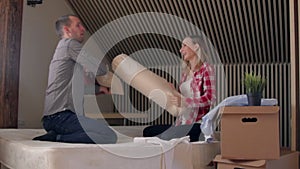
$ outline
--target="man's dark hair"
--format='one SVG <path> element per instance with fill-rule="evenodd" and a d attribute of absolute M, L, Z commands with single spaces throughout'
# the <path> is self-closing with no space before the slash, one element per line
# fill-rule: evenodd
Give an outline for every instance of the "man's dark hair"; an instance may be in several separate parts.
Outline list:
<path fill-rule="evenodd" d="M 70 16 L 79 17 L 73 14 L 66 14 L 68 15 L 64 15 L 60 17 L 59 17 L 55 23 L 56 32 L 59 37 L 62 37 L 63 35 L 63 26 L 70 26 L 71 24 Z"/>

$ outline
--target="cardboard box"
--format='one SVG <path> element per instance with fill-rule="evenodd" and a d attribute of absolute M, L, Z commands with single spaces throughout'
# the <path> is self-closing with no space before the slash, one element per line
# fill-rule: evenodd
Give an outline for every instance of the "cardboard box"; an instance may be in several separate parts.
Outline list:
<path fill-rule="evenodd" d="M 234 107 L 224 107 L 220 109 L 222 114 L 221 123 L 221 154 L 223 158 L 232 159 L 237 159 L 258 160 L 262 159 L 266 160 L 273 159 L 277 159 L 280 157 L 279 132 L 279 106 L 236 106 Z"/>
<path fill-rule="evenodd" d="M 289 151 L 287 152 L 283 152 L 278 160 L 263 160 L 249 161 L 235 160 L 222 159 L 221 155 L 217 155 L 214 161 L 217 165 L 217 169 L 299 169 L 299 153 L 297 152 L 293 152 Z"/>
<path fill-rule="evenodd" d="M 191 142 L 192 150 L 192 157 L 193 169 L 214 169 L 213 162 L 214 159 L 217 154 L 220 154 L 220 143 L 219 141 L 215 141 L 211 143 L 203 142 L 204 141 L 201 141 L 197 142 Z"/>

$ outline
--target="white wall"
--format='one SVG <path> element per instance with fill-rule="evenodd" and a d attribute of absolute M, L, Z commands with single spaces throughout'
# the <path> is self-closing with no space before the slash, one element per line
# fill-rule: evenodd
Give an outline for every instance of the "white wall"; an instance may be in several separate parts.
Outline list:
<path fill-rule="evenodd" d="M 21 45 L 20 66 L 19 99 L 19 113 L 18 117 L 19 121 L 19 128 L 38 128 L 42 127 L 41 120 L 44 104 L 44 98 L 48 77 L 48 69 L 54 50 L 59 39 L 55 34 L 54 23 L 58 17 L 73 12 L 67 5 L 64 0 L 44 0 L 43 3 L 35 7 L 27 6 L 27 0 L 24 0 L 23 16 L 22 37 Z"/>

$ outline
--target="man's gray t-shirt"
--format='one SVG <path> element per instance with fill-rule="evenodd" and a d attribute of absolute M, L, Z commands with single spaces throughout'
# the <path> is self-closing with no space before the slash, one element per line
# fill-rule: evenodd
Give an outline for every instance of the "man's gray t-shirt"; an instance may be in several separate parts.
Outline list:
<path fill-rule="evenodd" d="M 82 44 L 74 39 L 70 39 L 62 38 L 59 42 L 55 51 L 54 55 L 50 64 L 49 69 L 48 86 L 46 92 L 45 102 L 44 115 L 49 115 L 57 113 L 62 111 L 69 110 L 77 114 L 83 115 L 84 82 L 84 70 L 88 70 L 89 64 L 94 64 L 98 69 L 98 64 L 96 61 L 92 61 L 92 62 L 82 58 L 83 57 L 78 58 L 80 53 L 82 49 Z M 101 65 L 96 73 L 98 75 L 104 75 L 106 72 L 106 68 Z M 87 58 L 90 56 L 84 56 Z"/>

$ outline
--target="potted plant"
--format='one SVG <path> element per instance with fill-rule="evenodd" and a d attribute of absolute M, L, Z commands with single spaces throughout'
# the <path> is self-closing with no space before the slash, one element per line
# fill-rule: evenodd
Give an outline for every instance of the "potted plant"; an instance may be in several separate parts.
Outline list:
<path fill-rule="evenodd" d="M 248 101 L 248 105 L 251 106 L 260 106 L 261 104 L 262 91 L 263 91 L 266 85 L 266 79 L 260 76 L 261 75 L 256 75 L 252 72 L 248 73 L 245 73 L 244 81 L 244 84 L 246 91 Z"/>

